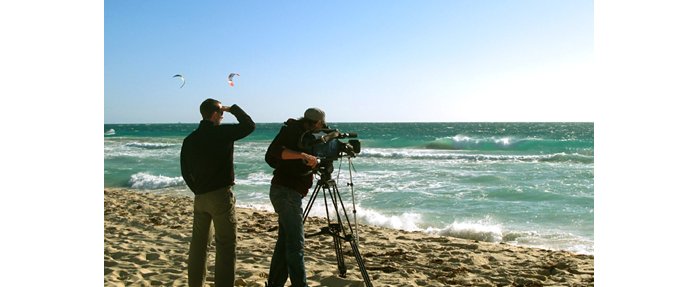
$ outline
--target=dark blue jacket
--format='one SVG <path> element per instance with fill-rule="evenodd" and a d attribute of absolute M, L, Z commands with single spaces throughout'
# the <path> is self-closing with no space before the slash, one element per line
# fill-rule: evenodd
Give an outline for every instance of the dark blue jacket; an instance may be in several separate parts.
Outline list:
<path fill-rule="evenodd" d="M 300 152 L 304 151 L 300 145 L 300 138 L 306 130 L 301 122 L 294 119 L 288 119 L 277 135 L 270 144 L 265 155 L 265 160 L 274 170 L 272 184 L 284 186 L 295 190 L 303 196 L 307 194 L 310 187 L 312 187 L 313 176 L 310 169 L 301 159 L 285 160 L 281 160 L 281 155 L 284 148 Z"/>
<path fill-rule="evenodd" d="M 181 173 L 188 187 L 196 194 L 201 194 L 229 186 L 234 185 L 234 141 L 242 139 L 255 130 L 255 124 L 250 117 L 238 105 L 233 105 L 230 111 L 237 119 L 240 124 L 223 124 L 216 126 L 211 121 L 202 120 L 197 129 L 185 138 L 181 149 L 180 160 Z"/>

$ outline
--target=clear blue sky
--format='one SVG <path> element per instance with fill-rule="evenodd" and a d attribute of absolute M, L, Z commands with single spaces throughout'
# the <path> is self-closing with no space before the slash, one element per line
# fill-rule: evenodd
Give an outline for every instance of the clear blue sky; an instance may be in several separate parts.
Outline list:
<path fill-rule="evenodd" d="M 221 100 L 224 105 L 239 104 L 258 122 L 280 122 L 290 117 L 299 117 L 307 107 L 316 106 L 326 110 L 329 122 L 482 121 L 526 121 L 591 120 L 592 103 L 588 101 L 590 67 L 593 62 L 594 18 L 594 1 L 251 1 L 171 1 L 105 0 L 104 9 L 104 123 L 166 123 L 199 121 L 198 104 L 209 97 Z M 233 71 L 239 73 L 235 87 L 227 86 L 226 76 Z M 187 82 L 182 89 L 174 74 L 183 74 Z"/>

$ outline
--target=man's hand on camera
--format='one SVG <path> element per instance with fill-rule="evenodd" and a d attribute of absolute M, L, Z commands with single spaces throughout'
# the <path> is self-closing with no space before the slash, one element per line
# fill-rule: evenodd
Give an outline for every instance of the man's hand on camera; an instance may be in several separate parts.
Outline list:
<path fill-rule="evenodd" d="M 305 153 L 302 153 L 303 158 L 303 162 L 307 165 L 313 168 L 318 164 L 318 161 L 316 157 Z"/>

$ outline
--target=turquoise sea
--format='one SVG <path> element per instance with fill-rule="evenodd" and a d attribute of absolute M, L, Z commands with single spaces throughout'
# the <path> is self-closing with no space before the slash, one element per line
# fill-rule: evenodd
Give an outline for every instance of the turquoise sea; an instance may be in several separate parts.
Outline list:
<path fill-rule="evenodd" d="M 399 229 L 493 242 L 497 242 L 590 254 L 594 253 L 594 123 L 329 123 L 330 127 L 345 132 L 357 132 L 362 145 L 361 153 L 351 160 L 357 218 L 359 222 Z M 104 187 L 128 187 L 146 192 L 191 194 L 181 177 L 179 167 L 179 154 L 183 138 L 196 128 L 198 124 L 104 124 Z M 272 211 L 268 193 L 272 170 L 264 161 L 265 149 L 281 127 L 282 123 L 258 123 L 256 131 L 243 140 L 236 142 L 235 153 L 237 205 Z M 352 195 L 346 184 L 349 180 L 348 159 L 344 158 L 334 163 L 338 186 L 350 214 Z M 324 208 L 313 206 L 311 214 L 324 216 Z"/>

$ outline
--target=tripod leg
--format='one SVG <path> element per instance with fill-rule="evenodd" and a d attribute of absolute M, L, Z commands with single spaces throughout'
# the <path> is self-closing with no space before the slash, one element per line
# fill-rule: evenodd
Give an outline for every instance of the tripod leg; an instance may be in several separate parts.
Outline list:
<path fill-rule="evenodd" d="M 313 191 L 310 196 L 307 204 L 303 213 L 303 223 L 305 223 L 313 204 L 319 192 L 320 188 L 319 184 Z"/>
<path fill-rule="evenodd" d="M 328 180 L 325 189 L 329 193 L 332 203 L 333 207 L 336 217 L 337 223 L 330 224 L 330 230 L 337 236 L 333 236 L 334 246 L 338 266 L 339 276 L 345 279 L 347 268 L 344 259 L 342 247 L 342 240 L 339 236 L 345 235 L 345 231 L 342 222 L 342 218 L 339 211 L 338 206 L 339 193 L 334 180 Z M 329 210 L 328 212 L 328 218 L 329 216 Z"/>
<path fill-rule="evenodd" d="M 358 244 L 355 237 L 353 229 L 338 189 L 334 180 L 329 179 L 318 183 L 315 188 L 304 213 L 304 222 L 315 199 L 322 188 L 325 204 L 328 227 L 321 232 L 311 236 L 322 234 L 332 235 L 339 273 L 340 277 L 345 278 L 347 270 L 343 254 L 342 241 L 349 241 L 356 260 L 359 267 L 366 287 L 373 287 L 363 259 L 360 254 Z M 331 203 L 335 212 L 337 223 L 332 223 L 329 210 L 329 204 L 327 200 L 328 194 L 331 200 Z M 348 231 L 345 227 L 342 221 L 342 216 L 346 221 Z"/>
<path fill-rule="evenodd" d="M 337 263 L 339 274 L 340 277 L 345 278 L 347 270 L 346 265 L 344 259 L 341 239 L 337 236 L 333 236 L 334 246 L 335 251 L 336 255 Z M 334 223 L 331 227 L 333 234 L 339 234 L 339 225 Z"/>
<path fill-rule="evenodd" d="M 371 287 L 373 286 L 370 279 L 369 275 L 367 271 L 362 257 L 359 251 L 359 249 L 355 239 L 353 237 L 351 241 L 350 239 L 350 244 L 356 260 L 362 274 L 362 278 L 364 279 L 365 286 L 367 287 Z"/>
<path fill-rule="evenodd" d="M 371 287 L 373 286 L 361 255 L 359 249 L 356 239 L 354 236 L 354 231 L 352 227 L 347 213 L 340 194 L 336 184 L 332 185 L 332 189 L 336 197 L 334 201 L 333 200 L 337 214 L 339 225 L 337 228 L 337 232 L 341 232 L 344 237 L 350 244 L 356 260 L 362 275 L 366 287 Z M 340 214 L 340 206 L 350 233 L 351 234 L 347 235 L 347 231 L 342 223 L 342 218 Z M 346 271 L 346 267 L 344 267 L 345 273 Z M 337 238 L 334 239 L 337 241 Z M 340 248 L 341 251 L 341 245 Z"/>

